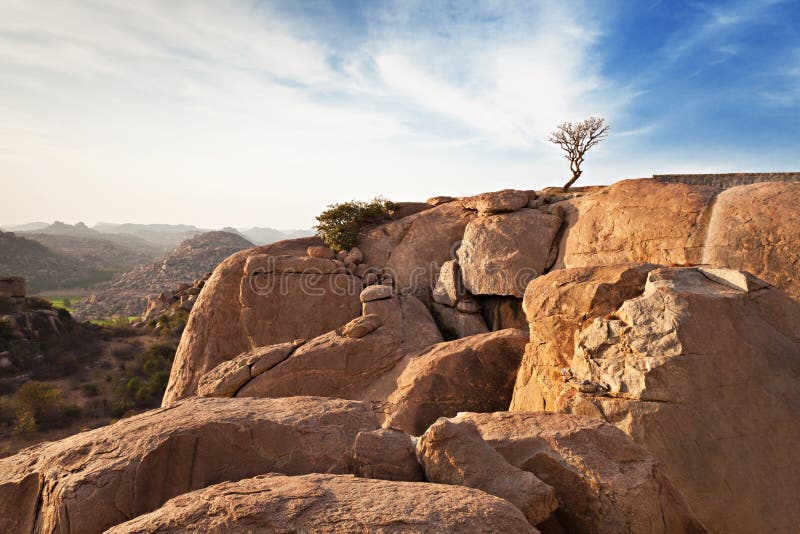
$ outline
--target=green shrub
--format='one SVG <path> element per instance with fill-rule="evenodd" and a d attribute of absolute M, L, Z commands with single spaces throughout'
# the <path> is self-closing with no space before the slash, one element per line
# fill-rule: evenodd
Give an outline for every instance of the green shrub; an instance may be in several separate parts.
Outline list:
<path fill-rule="evenodd" d="M 73 404 L 68 404 L 64 402 L 62 389 L 44 382 L 36 381 L 29 381 L 22 385 L 13 396 L 12 400 L 16 406 L 16 418 L 14 432 L 18 434 L 29 434 L 38 430 L 62 426 L 71 419 L 80 415 L 81 408 Z"/>
<path fill-rule="evenodd" d="M 27 437 L 38 431 L 38 425 L 34 414 L 30 410 L 24 409 L 20 409 L 17 413 L 16 419 L 14 424 L 13 435 Z"/>
<path fill-rule="evenodd" d="M 99 388 L 96 384 L 92 383 L 86 383 L 81 385 L 81 389 L 84 395 L 88 397 L 95 397 L 99 395 Z"/>
<path fill-rule="evenodd" d="M 353 201 L 331 205 L 316 218 L 318 223 L 315 227 L 317 234 L 325 244 L 336 251 L 349 250 L 357 244 L 360 231 L 365 225 L 379 223 L 390 217 L 397 206 L 394 202 L 376 196 L 371 202 Z"/>

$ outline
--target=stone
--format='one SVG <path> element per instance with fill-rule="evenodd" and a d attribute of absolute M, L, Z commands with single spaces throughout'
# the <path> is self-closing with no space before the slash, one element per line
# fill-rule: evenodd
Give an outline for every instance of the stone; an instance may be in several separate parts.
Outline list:
<path fill-rule="evenodd" d="M 360 296 L 360 301 L 363 303 L 369 302 L 377 300 L 392 298 L 395 294 L 394 288 L 389 285 L 380 285 L 376 284 L 367 287 L 362 290 Z"/>
<path fill-rule="evenodd" d="M 440 330 L 446 339 L 456 339 L 466 337 L 477 334 L 485 333 L 489 331 L 485 322 L 480 313 L 473 313 L 460 311 L 459 309 L 450 307 L 435 302 L 431 304 L 431 312 Z"/>
<path fill-rule="evenodd" d="M 708 186 L 694 186 L 678 183 L 662 183 L 651 179 L 622 180 L 608 187 L 558 203 L 566 210 L 565 223 L 558 259 L 553 268 L 565 268 L 633 263 L 676 264 L 681 265 L 700 263 L 703 252 L 703 243 L 710 206 L 719 189 Z"/>
<path fill-rule="evenodd" d="M 0 277 L 0 297 L 15 298 L 24 298 L 26 295 L 26 280 L 24 277 L 14 276 L 7 276 L 5 277 Z"/>
<path fill-rule="evenodd" d="M 393 221 L 365 231 L 359 240 L 358 247 L 363 251 L 364 263 L 385 268 L 392 275 L 395 287 L 404 294 L 416 296 L 427 305 L 430 301 L 432 291 L 439 273 L 439 269 L 443 263 L 454 258 L 454 251 L 462 237 L 467 223 L 477 215 L 461 208 L 460 203 L 454 202 L 437 206 L 402 219 Z"/>
<path fill-rule="evenodd" d="M 784 290 L 796 300 L 800 300 L 800 215 L 796 207 L 800 204 L 800 183 L 778 183 L 772 182 L 735 187 L 722 192 L 714 201 L 703 248 L 702 263 L 746 271 Z"/>
<path fill-rule="evenodd" d="M 434 288 L 432 297 L 434 302 L 455 308 L 459 301 L 470 296 L 464 287 L 458 263 L 454 259 L 446 262 L 441 266 L 436 284 Z"/>
<path fill-rule="evenodd" d="M 157 508 L 172 497 L 224 481 L 233 481 L 269 472 L 296 475 L 315 472 L 346 473 L 356 435 L 361 431 L 374 429 L 378 426 L 371 410 L 362 403 L 337 399 L 296 397 L 287 399 L 212 399 L 196 398 L 121 420 L 112 425 L 74 435 L 60 441 L 41 444 L 0 460 L 0 511 L 0 532 L 55 532 L 96 533 Z"/>
<path fill-rule="evenodd" d="M 352 467 L 352 473 L 359 477 L 401 481 L 426 481 L 425 476 L 420 465 L 417 461 L 414 442 L 408 434 L 397 430 L 383 428 L 378 430 L 361 432 L 357 435 L 354 447 Z"/>
<path fill-rule="evenodd" d="M 514 381 L 527 338 L 524 332 L 512 329 L 476 335 L 435 345 L 410 357 L 396 380 L 396 387 L 386 401 L 388 416 L 383 426 L 402 430 L 413 435 L 421 435 L 438 417 L 450 417 L 461 411 L 494 411 L 506 409 L 511 399 Z"/>
<path fill-rule="evenodd" d="M 323 244 L 318 238 L 302 238 L 272 244 L 234 254 L 218 265 L 208 280 L 194 305 L 177 350 L 163 402 L 166 406 L 182 398 L 196 394 L 198 381 L 206 373 L 221 363 L 255 347 L 317 335 L 338 326 L 359 315 L 359 310 L 354 308 L 351 315 L 342 311 L 351 300 L 345 297 L 331 296 L 312 299 L 316 301 L 325 300 L 328 304 L 319 308 L 311 306 L 301 310 L 303 319 L 308 325 L 302 329 L 308 332 L 297 334 L 293 331 L 301 328 L 289 327 L 290 332 L 283 336 L 273 336 L 279 328 L 270 328 L 272 339 L 249 339 L 246 324 L 246 314 L 240 300 L 240 294 L 246 259 L 253 255 L 304 255 L 308 247 Z M 324 314 L 333 310 L 338 315 L 336 324 L 328 326 Z M 318 319 L 326 327 L 319 331 L 314 326 Z M 292 303 L 288 312 L 297 311 L 299 303 Z M 279 318 L 279 324 L 288 318 Z M 334 310 L 334 301 L 345 306 L 336 305 Z M 359 305 L 356 293 L 354 302 Z"/>
<path fill-rule="evenodd" d="M 233 397 L 240 387 L 250 380 L 286 359 L 297 348 L 295 343 L 287 342 L 258 348 L 240 355 L 231 360 L 223 362 L 203 376 L 198 383 L 198 396 L 207 397 Z"/>
<path fill-rule="evenodd" d="M 378 283 L 378 275 L 374 272 L 367 272 L 363 277 L 363 284 L 365 287 L 373 285 Z"/>
<path fill-rule="evenodd" d="M 423 468 L 428 481 L 441 484 L 460 485 L 475 488 L 509 501 L 523 512 L 531 525 L 536 525 L 546 520 L 558 506 L 555 489 L 531 473 L 513 466 L 485 442 L 475 426 L 467 422 L 455 422 L 442 418 L 428 428 L 419 439 L 416 449 L 418 461 Z"/>
<path fill-rule="evenodd" d="M 370 268 L 371 267 L 367 265 L 362 263 L 357 265 L 356 266 L 353 272 L 356 276 L 358 276 L 362 278 L 369 272 Z"/>
<path fill-rule="evenodd" d="M 528 322 L 530 338 L 517 375 L 510 411 L 523 411 L 558 410 L 559 400 L 572 391 L 561 373 L 562 369 L 567 368 L 572 355 L 576 334 L 596 318 L 612 314 L 627 300 L 641 295 L 644 289 L 648 273 L 656 267 L 652 265 L 631 264 L 614 266 L 577 268 L 553 271 L 532 281 L 528 286 L 523 303 L 524 312 Z"/>
<path fill-rule="evenodd" d="M 475 219 L 467 225 L 462 242 L 457 252 L 458 259 L 465 287 L 471 293 L 477 295 L 509 295 L 521 298 L 529 281 L 544 273 L 549 266 L 553 245 L 561 224 L 561 218 L 538 211 L 525 208 L 516 212 Z"/>
<path fill-rule="evenodd" d="M 337 264 L 332 260 L 318 257 L 283 255 L 275 255 L 264 254 L 250 256 L 247 260 L 245 266 L 245 276 L 251 276 L 261 274 L 281 273 L 302 274 L 310 275 L 331 274 L 336 270 Z"/>
<path fill-rule="evenodd" d="M 578 388 L 564 398 L 560 410 L 606 418 L 652 452 L 702 522 L 713 532 L 791 531 L 800 521 L 800 510 L 793 504 L 800 489 L 800 466 L 795 461 L 794 443 L 800 440 L 800 332 L 800 304 L 781 291 L 749 280 L 746 291 L 728 283 L 735 275 L 709 277 L 699 268 L 660 268 L 651 271 L 642 294 L 623 303 L 612 315 L 597 318 L 578 333 L 569 366 L 570 382 L 578 385 L 585 381 L 603 386 L 597 393 L 581 393 Z"/>
<path fill-rule="evenodd" d="M 461 199 L 461 204 L 465 209 L 476 210 L 480 216 L 484 216 L 507 212 L 512 212 L 517 210 L 526 206 L 529 200 L 529 196 L 527 191 L 506 189 L 501 191 L 485 193 L 474 196 Z"/>
<path fill-rule="evenodd" d="M 395 387 L 395 379 L 408 355 L 442 341 L 441 335 L 428 311 L 420 301 L 413 297 L 397 297 L 364 303 L 364 315 L 338 330 L 332 331 L 312 339 L 295 350 L 291 356 L 261 375 L 254 377 L 237 391 L 237 397 L 280 397 L 298 395 L 309 395 L 344 398 L 383 403 Z"/>
<path fill-rule="evenodd" d="M 345 337 L 355 339 L 361 338 L 383 325 L 383 321 L 380 316 L 373 314 L 364 315 L 352 320 L 341 328 L 340 334 Z"/>
<path fill-rule="evenodd" d="M 322 245 L 318 246 L 312 246 L 307 248 L 307 255 L 311 257 L 331 260 L 335 260 L 335 255 L 333 251 L 329 247 Z"/>
<path fill-rule="evenodd" d="M 463 413 L 448 421 L 454 426 L 475 429 L 486 443 L 510 464 L 533 475 L 555 489 L 560 506 L 554 517 L 564 532 L 591 532 L 612 534 L 622 532 L 700 533 L 705 531 L 652 454 L 632 441 L 627 435 L 599 419 L 569 414 L 496 412 L 492 413 Z M 467 447 L 460 453 L 469 466 L 475 460 Z M 486 454 L 476 445 L 475 455 Z M 486 469 L 486 477 L 491 476 L 491 470 Z"/>
<path fill-rule="evenodd" d="M 511 503 L 470 488 L 415 482 L 399 482 L 366 479 L 343 475 L 317 474 L 294 476 L 269 474 L 235 482 L 227 482 L 174 498 L 156 511 L 139 517 L 110 530 L 109 534 L 152 532 L 367 532 L 509 532 L 525 534 L 538 532 Z"/>
<path fill-rule="evenodd" d="M 391 219 L 395 220 L 407 217 L 431 208 L 432 206 L 426 203 L 420 202 L 395 202 L 395 208 L 391 213 Z"/>
<path fill-rule="evenodd" d="M 363 260 L 363 254 L 361 250 L 357 247 L 353 247 L 347 254 L 344 260 L 345 264 L 350 263 L 355 264 L 360 264 Z"/>
<path fill-rule="evenodd" d="M 454 202 L 455 198 L 448 196 L 437 196 L 429 198 L 425 202 L 431 206 L 438 206 L 445 203 Z"/>

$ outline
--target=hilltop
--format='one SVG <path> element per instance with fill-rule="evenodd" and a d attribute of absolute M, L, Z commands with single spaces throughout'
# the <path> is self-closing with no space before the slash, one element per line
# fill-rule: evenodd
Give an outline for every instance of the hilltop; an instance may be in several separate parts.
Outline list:
<path fill-rule="evenodd" d="M 75 304 L 75 315 L 79 318 L 92 318 L 116 315 L 125 317 L 142 315 L 149 295 L 161 293 L 164 289 L 172 289 L 184 284 L 190 284 L 212 270 L 220 262 L 230 255 L 238 251 L 253 247 L 252 243 L 240 235 L 221 231 L 213 231 L 196 235 L 184 241 L 157 260 L 137 267 L 117 277 L 111 282 L 97 287 L 89 298 Z"/>

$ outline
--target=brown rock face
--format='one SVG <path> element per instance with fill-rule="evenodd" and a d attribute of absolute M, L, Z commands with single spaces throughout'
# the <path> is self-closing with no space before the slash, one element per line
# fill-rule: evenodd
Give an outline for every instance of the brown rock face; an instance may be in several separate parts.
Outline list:
<path fill-rule="evenodd" d="M 352 464 L 352 471 L 355 475 L 368 478 L 403 481 L 425 481 L 425 476 L 416 458 L 414 443 L 409 435 L 400 431 L 383 428 L 378 430 L 359 433 L 356 439 Z"/>
<path fill-rule="evenodd" d="M 258 348 L 240 355 L 231 360 L 225 361 L 201 377 L 198 386 L 197 395 L 205 397 L 232 397 L 246 383 L 256 376 L 270 369 L 288 357 L 296 348 L 297 344 L 288 342 Z"/>
<path fill-rule="evenodd" d="M 227 480 L 236 480 L 268 472 L 279 472 L 292 475 L 314 472 L 344 473 L 357 433 L 375 429 L 377 424 L 370 409 L 359 402 L 307 397 L 295 397 L 287 399 L 191 399 L 167 408 L 124 419 L 114 425 L 75 435 L 60 441 L 42 444 L 0 461 L 0 532 L 55 531 L 69 533 L 101 532 L 114 525 L 155 509 L 174 496 Z"/>
<path fill-rule="evenodd" d="M 315 474 L 291 477 L 270 474 L 235 482 L 227 482 L 172 499 L 158 510 L 118 526 L 108 533 L 115 534 L 150 532 L 330 532 L 352 533 L 373 532 L 452 532 L 533 533 L 538 531 L 529 525 L 522 514 L 509 502 L 469 488 L 433 484 L 362 479 L 350 476 Z"/>
<path fill-rule="evenodd" d="M 644 291 L 647 275 L 656 266 L 648 265 L 621 265 L 606 267 L 588 267 L 553 271 L 531 282 L 527 288 L 523 305 L 529 323 L 530 339 L 520 366 L 514 388 L 514 394 L 510 407 L 511 411 L 558 410 L 558 399 L 572 391 L 566 384 L 562 369 L 567 368 L 573 352 L 575 334 L 594 319 L 615 312 L 624 301 L 639 295 Z"/>
<path fill-rule="evenodd" d="M 532 526 L 544 522 L 558 506 L 555 490 L 531 473 L 509 464 L 504 458 L 485 442 L 474 425 L 440 418 L 421 436 L 417 445 L 417 456 L 428 480 L 435 483 L 461 485 L 479 489 L 509 501 L 523 512 Z"/>
<path fill-rule="evenodd" d="M 505 190 L 485 193 L 474 196 L 461 199 L 462 206 L 466 209 L 477 211 L 480 216 L 492 215 L 497 213 L 512 212 L 524 207 L 529 203 L 529 194 L 527 191 L 507 189 Z"/>
<path fill-rule="evenodd" d="M 180 342 L 163 402 L 164 407 L 178 400 L 195 394 L 199 378 L 220 363 L 253 348 L 247 336 L 242 315 L 242 306 L 239 299 L 242 276 L 247 258 L 259 254 L 285 254 L 304 255 L 309 246 L 321 245 L 319 238 L 303 238 L 273 244 L 236 253 L 218 265 L 198 296 Z"/>
<path fill-rule="evenodd" d="M 461 411 L 493 411 L 505 409 L 511 398 L 513 383 L 527 339 L 523 331 L 509 329 L 438 344 L 410 358 L 397 379 L 395 389 L 386 402 L 389 415 L 384 426 L 403 430 L 414 435 L 421 435 L 438 417 L 450 417 Z"/>
<path fill-rule="evenodd" d="M 561 218 L 540 211 L 526 208 L 512 213 L 476 218 L 467 225 L 461 245 L 457 252 L 465 287 L 474 295 L 508 295 L 522 297 L 529 281 L 542 274 L 552 262 L 551 249 L 561 224 Z"/>
<path fill-rule="evenodd" d="M 747 271 L 781 288 L 796 300 L 800 300 L 800 213 L 797 208 L 800 204 L 800 183 L 760 183 L 726 190 L 716 198 L 706 236 L 703 258 L 703 263 Z"/>
<path fill-rule="evenodd" d="M 393 274 L 396 287 L 405 294 L 413 294 L 426 303 L 428 302 L 442 264 L 454 258 L 454 251 L 462 237 L 467 223 L 475 217 L 474 213 L 463 209 L 458 202 L 446 203 L 408 217 L 379 226 L 364 233 L 359 242 L 359 248 L 363 251 L 364 263 L 387 268 Z"/>
<path fill-rule="evenodd" d="M 447 339 L 457 339 L 487 332 L 489 331 L 481 313 L 470 313 L 459 311 L 458 309 L 439 304 L 435 302 L 431 304 L 431 311 L 437 323 Z"/>
<path fill-rule="evenodd" d="M 623 532 L 672 532 L 677 533 L 704 532 L 703 528 L 693 517 L 681 495 L 664 475 L 653 456 L 616 428 L 597 419 L 566 414 L 498 412 L 461 414 L 450 421 L 454 426 L 476 428 L 483 440 L 511 465 L 536 477 L 555 489 L 559 504 L 555 517 L 566 532 L 618 533 Z M 468 463 L 472 453 L 464 450 L 463 456 Z M 457 469 L 462 465 L 454 456 L 453 469 Z M 491 470 L 486 470 L 485 477 L 491 477 Z"/>
<path fill-rule="evenodd" d="M 682 491 L 699 519 L 714 532 L 792 531 L 800 521 L 800 511 L 792 504 L 800 488 L 800 466 L 794 460 L 793 444 L 800 440 L 800 325 L 800 304 L 749 276 L 732 270 L 658 269 L 651 271 L 643 294 L 622 304 L 614 315 L 597 319 L 579 333 L 569 366 L 571 394 L 565 397 L 563 409 L 603 417 L 625 431 L 657 457 L 675 485 Z"/>
<path fill-rule="evenodd" d="M 566 225 L 561 243 L 561 250 L 555 268 L 592 266 L 642 262 L 668 265 L 700 262 L 709 206 L 718 190 L 709 186 L 693 186 L 677 183 L 664 183 L 649 179 L 621 181 L 599 191 L 559 203 L 566 211 Z"/>

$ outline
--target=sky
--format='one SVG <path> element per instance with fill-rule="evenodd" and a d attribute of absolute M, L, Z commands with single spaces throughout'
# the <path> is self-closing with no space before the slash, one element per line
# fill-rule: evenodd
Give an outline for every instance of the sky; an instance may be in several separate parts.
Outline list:
<path fill-rule="evenodd" d="M 563 184 L 570 173 L 562 152 L 547 141 L 548 133 L 564 121 L 601 115 L 612 126 L 609 139 L 589 152 L 579 185 L 610 183 L 622 179 L 680 172 L 800 171 L 800 0 L 764 0 L 716 2 L 665 0 L 477 2 L 399 1 L 113 0 L 0 0 L 0 224 L 19 224 L 31 221 L 185 223 L 211 228 L 263 226 L 309 229 L 318 213 L 331 203 L 382 196 L 398 201 L 422 201 L 434 195 L 464 195 L 506 188 L 532 189 Z"/>

